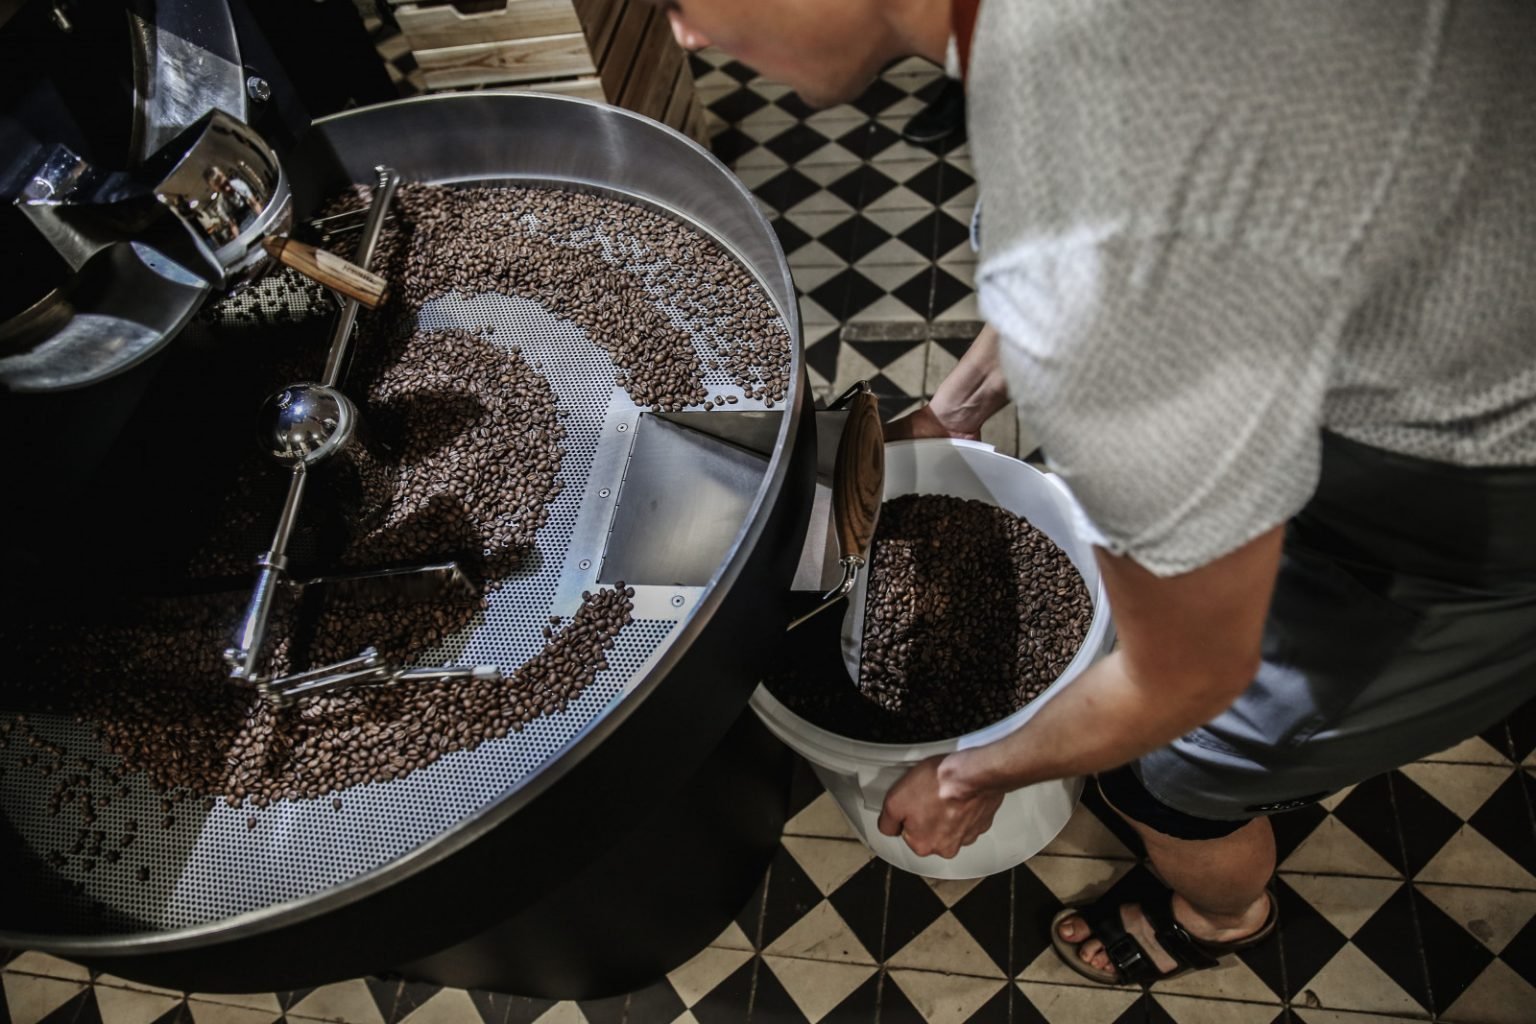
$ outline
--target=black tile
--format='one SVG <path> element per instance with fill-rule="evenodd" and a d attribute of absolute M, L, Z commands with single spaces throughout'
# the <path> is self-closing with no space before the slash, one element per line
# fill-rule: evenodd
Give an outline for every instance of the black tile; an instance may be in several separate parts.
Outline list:
<path fill-rule="evenodd" d="M 892 105 L 906 98 L 909 94 L 882 78 L 878 78 L 852 103 L 856 108 L 872 117 L 879 115 Z"/>
<path fill-rule="evenodd" d="M 951 911 L 981 947 L 992 959 L 1000 970 L 1008 972 L 1011 961 L 1011 946 L 1013 922 L 1011 873 L 1004 872 L 986 877 L 952 907 Z"/>
<path fill-rule="evenodd" d="M 938 219 L 940 214 L 937 209 L 921 217 L 898 235 L 901 240 L 917 252 L 930 259 L 934 258 L 940 253 L 936 246 Z"/>
<path fill-rule="evenodd" d="M 918 272 L 890 292 L 896 297 L 925 319 L 932 317 L 933 281 L 937 268 L 930 266 Z"/>
<path fill-rule="evenodd" d="M 905 180 L 902 184 L 921 198 L 938 206 L 943 200 L 940 161 L 934 161 Z"/>
<path fill-rule="evenodd" d="M 828 1012 L 821 1020 L 820 1024 L 875 1024 L 877 1019 L 881 977 L 878 971 L 868 979 Z"/>
<path fill-rule="evenodd" d="M 397 977 L 366 977 L 364 981 L 384 1020 L 389 1024 L 400 1019 L 403 1014 L 396 1014 L 396 1007 L 403 982 Z M 298 1000 L 287 1001 L 282 998 L 284 994 L 280 994 L 280 1004 L 285 1010 L 295 1004 Z"/>
<path fill-rule="evenodd" d="M 956 277 L 942 267 L 935 267 L 933 289 L 932 316 L 940 316 L 975 290 L 970 284 Z"/>
<path fill-rule="evenodd" d="M 1496 723 L 1496 724 L 1482 731 L 1479 736 L 1501 755 L 1508 757 L 1513 753 L 1513 741 L 1508 721 Z M 1518 759 L 1513 759 L 1518 763 Z"/>
<path fill-rule="evenodd" d="M 753 190 L 755 195 L 770 206 L 782 213 L 801 202 L 819 190 L 819 186 L 812 180 L 791 166 Z"/>
<path fill-rule="evenodd" d="M 469 990 L 468 994 L 485 1024 L 509 1024 L 512 996 L 503 993 L 480 990 Z"/>
<path fill-rule="evenodd" d="M 1277 863 L 1283 863 L 1316 829 L 1328 816 L 1327 810 L 1315 803 L 1294 810 L 1272 815 L 1270 819 L 1275 835 Z"/>
<path fill-rule="evenodd" d="M 745 83 L 750 81 L 758 75 L 755 71 L 738 61 L 732 60 L 723 65 L 718 69 L 740 82 Z"/>
<path fill-rule="evenodd" d="M 826 145 L 829 140 L 824 134 L 802 122 L 792 126 L 763 143 L 773 153 L 789 163 L 793 164 Z"/>
<path fill-rule="evenodd" d="M 442 986 L 425 982 L 403 981 L 397 991 L 395 1003 L 386 1019 L 386 1024 L 395 1024 L 410 1014 L 434 996 L 442 991 Z M 516 1024 L 521 1024 L 522 1019 L 514 1015 L 509 1007 L 509 1020 Z M 529 1021 L 534 1019 L 544 1010 L 540 1010 L 525 1018 Z M 540 1001 L 545 1009 L 554 1004 L 549 1001 Z M 525 998 L 522 1002 L 531 1002 Z"/>
<path fill-rule="evenodd" d="M 771 223 L 786 256 L 793 253 L 814 239 L 811 236 L 792 222 L 789 218 L 780 216 L 774 219 Z"/>
<path fill-rule="evenodd" d="M 286 1011 L 314 991 L 314 987 L 310 987 L 278 992 L 276 994 L 281 1008 Z M 378 991 L 374 988 L 375 980 L 371 978 L 368 983 L 370 988 L 375 994 L 375 998 L 384 1013 L 387 1024 L 392 1024 L 392 1018 L 388 1017 L 388 1012 L 383 1001 L 378 999 Z M 380 980 L 376 982 L 381 986 L 389 986 L 398 992 L 399 980 L 390 981 Z"/>
<path fill-rule="evenodd" d="M 836 226 L 820 235 L 816 240 L 840 259 L 850 263 L 860 258 L 891 237 L 876 225 L 855 214 L 839 222 Z"/>
<path fill-rule="evenodd" d="M 1284 982 L 1288 991 L 1281 993 L 1288 999 L 1295 998 L 1347 943 L 1347 938 L 1280 877 L 1274 881 L 1274 890 L 1278 899 L 1281 952 L 1284 962 Z"/>
<path fill-rule="evenodd" d="M 764 907 L 761 947 L 769 946 L 823 899 L 821 892 L 785 848 L 781 848 L 776 853 L 769 872 Z"/>
<path fill-rule="evenodd" d="M 844 321 L 852 319 L 884 295 L 885 291 L 856 270 L 850 268 L 838 276 L 846 277 L 847 291 L 843 313 L 840 319 Z"/>
<path fill-rule="evenodd" d="M 505 1021 L 509 1024 L 531 1024 L 555 1005 L 557 1001 L 525 996 L 514 996 L 507 997 Z"/>
<path fill-rule="evenodd" d="M 1428 921 L 1421 930 L 1415 916 L 1413 887 L 1404 883 L 1352 937 L 1354 944 L 1375 964 L 1428 1011 L 1431 1002 L 1424 961 L 1429 950 L 1424 944 L 1430 940 Z M 1447 918 L 1445 922 L 1471 942 L 1475 941 Z M 1427 901 L 1421 900 L 1417 909 L 1421 915 Z M 1484 955 L 1483 967 L 1492 956 Z"/>
<path fill-rule="evenodd" d="M 1062 905 L 1055 895 L 1028 867 L 1027 863 L 1014 868 L 1012 872 L 1012 917 L 1011 963 L 1006 967 L 1010 976 L 1016 976 L 1037 959 L 1050 945 L 1050 922 Z"/>
<path fill-rule="evenodd" d="M 1530 804 L 1526 793 L 1530 782 L 1524 771 L 1518 768 L 1511 771 L 1510 775 L 1472 816 L 1468 823 L 1503 852 L 1529 872 L 1536 876 L 1536 832 L 1532 828 Z"/>
<path fill-rule="evenodd" d="M 734 124 L 768 105 L 769 101 L 753 90 L 745 88 L 740 88 L 725 94 L 709 104 L 709 109 L 718 115 L 729 124 Z"/>
<path fill-rule="evenodd" d="M 1532 918 L 1521 931 L 1516 934 L 1499 954 L 1502 960 L 1533 986 L 1536 986 L 1536 918 Z"/>
<path fill-rule="evenodd" d="M 799 119 L 805 119 L 817 111 L 798 96 L 796 92 L 791 91 L 784 94 L 774 101 L 777 106 Z"/>
<path fill-rule="evenodd" d="M 1394 812 L 1392 787 L 1386 775 L 1379 775 L 1363 781 L 1335 807 L 1333 814 L 1388 863 L 1399 871 L 1405 870 L 1402 846 L 1397 826 L 1397 817 Z M 1435 806 L 1425 810 L 1437 820 L 1447 812 L 1444 807 L 1420 790 L 1418 794 Z M 1415 797 L 1410 793 L 1407 798 L 1412 804 Z"/>
<path fill-rule="evenodd" d="M 95 999 L 93 986 L 87 985 L 82 991 L 41 1018 L 39 1024 L 100 1024 L 101 1018 Z M 180 1003 L 176 1009 L 183 1008 Z"/>
<path fill-rule="evenodd" d="M 698 1001 L 691 1009 L 694 1016 L 701 1024 L 741 1024 L 748 1020 L 753 987 L 761 965 L 759 957 L 753 957 Z M 650 1024 L 650 1022 L 636 1020 L 633 1024 Z M 771 972 L 761 970 L 765 975 Z"/>
<path fill-rule="evenodd" d="M 1536 699 L 1532 699 L 1510 715 L 1506 723 L 1513 748 L 1511 752 L 1516 763 L 1521 763 L 1536 750 Z"/>
<path fill-rule="evenodd" d="M 850 268 L 841 271 L 806 293 L 838 322 L 844 321 L 849 307 L 849 292 L 852 272 Z"/>
<path fill-rule="evenodd" d="M 922 339 L 904 339 L 900 340 L 849 340 L 844 342 L 877 367 L 882 369 L 892 364 L 916 348 L 923 346 L 926 342 Z"/>
<path fill-rule="evenodd" d="M 1443 911 L 1431 900 L 1406 885 L 1405 890 L 1411 891 L 1422 943 L 1421 955 L 1428 972 L 1429 991 L 1435 1010 L 1444 1013 L 1496 957 L 1488 948 Z M 1384 964 L 1380 964 L 1393 978 L 1398 977 Z M 1373 951 L 1366 950 L 1375 959 L 1379 960 Z M 1367 926 L 1375 924 L 1375 917 Z"/>
<path fill-rule="evenodd" d="M 760 948 L 763 944 L 761 938 L 762 920 L 767 890 L 771 876 L 771 868 L 764 876 L 741 910 L 736 916 L 735 921 L 754 948 Z"/>
<path fill-rule="evenodd" d="M 828 896 L 832 905 L 871 956 L 882 959 L 889 867 L 884 861 L 874 857 Z"/>
<path fill-rule="evenodd" d="M 744 1019 L 757 1024 L 807 1024 L 807 1019 L 770 968 L 765 964 L 759 968 L 751 1005 L 750 1016 Z"/>
<path fill-rule="evenodd" d="M 630 1018 L 627 1013 L 631 997 L 623 994 L 602 999 L 580 1001 L 579 1007 L 588 1024 L 625 1024 Z M 681 1000 L 677 1000 L 678 1014 L 682 1013 Z"/>
<path fill-rule="evenodd" d="M 1284 999 L 1285 981 L 1285 970 L 1283 964 L 1282 942 L 1277 934 L 1269 940 L 1249 949 L 1240 952 L 1237 957 L 1279 998 Z"/>
<path fill-rule="evenodd" d="M 710 139 L 710 148 L 714 155 L 730 167 L 745 154 L 758 147 L 758 141 L 736 128 L 728 126 L 717 133 Z"/>
<path fill-rule="evenodd" d="M 1399 824 L 1406 858 L 1389 858 L 1390 862 L 1405 869 L 1410 876 L 1417 873 L 1440 852 L 1444 845 L 1462 826 L 1461 818 L 1399 771 L 1394 771 L 1388 774 L 1396 817 Z"/>
<path fill-rule="evenodd" d="M 805 349 L 804 358 L 808 367 L 815 370 L 821 377 L 830 383 L 835 381 L 837 364 L 841 345 L 838 333 L 835 331 Z"/>
<path fill-rule="evenodd" d="M 882 960 L 892 957 L 937 920 L 945 911 L 945 905 L 922 879 L 905 871 L 893 870 L 890 874 L 890 882 Z M 886 991 L 888 997 L 891 988 L 888 984 Z"/>
<path fill-rule="evenodd" d="M 1009 982 L 965 1019 L 967 1024 L 1009 1024 L 1012 1014 L 1010 1005 L 1012 992 L 1015 986 Z"/>
<path fill-rule="evenodd" d="M 623 1024 L 672 1024 L 687 1008 L 668 980 L 662 979 L 645 988 L 633 993 L 628 997 Z M 750 960 L 741 968 L 750 972 L 752 964 Z"/>
<path fill-rule="evenodd" d="M 855 155 L 863 159 L 870 159 L 883 152 L 900 140 L 900 135 L 879 122 L 873 120 L 858 125 L 836 138 L 838 143 Z"/>
<path fill-rule="evenodd" d="M 945 76 L 941 75 L 928 82 L 912 94 L 927 104 L 933 102 L 945 89 L 951 80 Z"/>
<path fill-rule="evenodd" d="M 941 202 L 948 203 L 965 190 L 975 184 L 974 177 L 953 163 L 946 161 L 939 161 L 941 169 L 939 192 Z"/>
<path fill-rule="evenodd" d="M 940 210 L 936 213 L 935 235 L 936 243 L 934 252 L 938 256 L 943 256 L 962 244 L 968 244 L 970 236 L 969 221 L 958 219 L 946 211 Z"/>
<path fill-rule="evenodd" d="M 706 60 L 694 53 L 688 53 L 688 62 L 691 73 L 697 78 L 702 77 L 714 70 L 714 66 Z"/>

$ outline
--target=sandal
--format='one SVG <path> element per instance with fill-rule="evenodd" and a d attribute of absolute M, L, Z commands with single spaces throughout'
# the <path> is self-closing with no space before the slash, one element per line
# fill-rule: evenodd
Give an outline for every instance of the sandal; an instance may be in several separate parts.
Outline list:
<path fill-rule="evenodd" d="M 1175 919 L 1172 909 L 1173 891 L 1164 888 L 1159 895 L 1138 903 L 1152 927 L 1158 943 L 1178 967 L 1166 973 L 1159 971 L 1153 958 L 1125 928 L 1121 915 L 1122 903 L 1111 904 L 1102 899 L 1082 908 L 1065 908 L 1055 916 L 1050 924 L 1052 945 L 1066 964 L 1085 978 L 1106 985 L 1140 984 L 1144 986 L 1197 970 L 1217 967 L 1222 956 L 1250 948 L 1266 940 L 1275 932 L 1278 922 L 1278 906 L 1272 889 L 1266 889 L 1270 907 L 1265 921 L 1252 935 L 1231 942 L 1212 942 L 1196 939 Z M 1101 970 L 1083 961 L 1079 954 L 1082 943 L 1098 937 L 1114 967 L 1109 971 Z M 1080 916 L 1090 929 L 1090 936 L 1075 943 L 1060 937 L 1060 925 L 1071 916 Z"/>

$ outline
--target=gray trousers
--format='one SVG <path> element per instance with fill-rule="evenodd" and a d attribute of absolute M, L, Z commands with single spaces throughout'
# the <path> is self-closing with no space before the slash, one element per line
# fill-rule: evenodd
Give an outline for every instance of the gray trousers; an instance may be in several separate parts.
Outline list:
<path fill-rule="evenodd" d="M 1148 792 L 1166 807 L 1197 818 L 1231 822 L 1298 806 L 1371 776 L 1447 748 L 1501 720 L 1536 693 L 1536 468 L 1484 469 L 1458 467 L 1397 455 L 1327 434 L 1319 491 L 1287 528 L 1283 556 L 1263 641 L 1263 663 L 1256 679 L 1232 707 L 1212 722 L 1136 762 L 1133 769 Z"/>

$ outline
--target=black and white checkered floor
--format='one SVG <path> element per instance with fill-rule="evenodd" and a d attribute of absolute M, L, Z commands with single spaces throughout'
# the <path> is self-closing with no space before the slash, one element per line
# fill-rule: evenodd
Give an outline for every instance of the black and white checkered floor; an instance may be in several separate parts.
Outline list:
<path fill-rule="evenodd" d="M 1057 908 L 1111 888 L 1128 893 L 1148 882 L 1121 824 L 1090 796 L 1055 843 L 1022 867 L 976 882 L 931 883 L 874 860 L 806 769 L 797 778 L 792 817 L 766 881 L 733 925 L 688 963 L 644 991 L 593 1003 L 556 1003 L 371 977 L 305 991 L 229 996 L 154 990 L 33 952 L 13 957 L 0 972 L 3 1011 L 16 1024 L 270 1024 L 282 1020 L 382 1024 L 816 1024 L 1069 1024 L 1382 1024 L 1433 1019 L 1468 1024 L 1536 1023 L 1536 703 L 1504 724 L 1439 756 L 1356 786 L 1320 806 L 1279 816 L 1281 929 L 1277 939 L 1225 966 L 1142 991 L 1091 986 L 1060 964 L 1048 944 L 1046 925 Z M 800 286 L 813 383 L 822 397 L 860 378 L 872 379 L 893 414 L 930 393 L 978 328 L 971 285 L 975 261 L 964 238 L 975 190 L 964 143 L 934 153 L 898 141 L 900 127 L 937 87 L 937 73 L 919 62 L 898 64 L 856 105 L 811 113 L 784 89 L 708 52 L 694 61 L 700 89 L 719 122 L 715 146 L 771 211 Z M 1010 452 L 1032 449 L 1007 410 L 988 425 L 987 440 Z"/>

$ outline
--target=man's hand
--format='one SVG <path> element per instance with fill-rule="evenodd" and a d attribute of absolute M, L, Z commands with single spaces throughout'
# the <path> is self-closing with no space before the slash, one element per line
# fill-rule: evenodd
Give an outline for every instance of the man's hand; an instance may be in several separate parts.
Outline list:
<path fill-rule="evenodd" d="M 915 766 L 888 791 L 878 823 L 881 833 L 890 836 L 902 836 L 914 852 L 920 856 L 934 854 L 947 858 L 953 858 L 961 848 L 972 843 L 989 828 L 1005 794 L 1002 790 L 973 789 L 948 776 L 943 767 L 945 756 L 926 759 Z"/>

